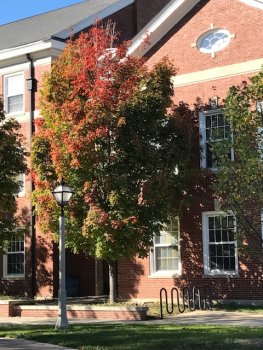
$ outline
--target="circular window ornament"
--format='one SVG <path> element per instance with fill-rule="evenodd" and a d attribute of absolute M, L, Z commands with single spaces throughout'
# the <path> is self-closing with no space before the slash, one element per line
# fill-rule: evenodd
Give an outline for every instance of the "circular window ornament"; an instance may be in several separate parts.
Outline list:
<path fill-rule="evenodd" d="M 208 53 L 213 53 L 221 50 L 225 48 L 229 43 L 231 39 L 231 35 L 229 31 L 224 29 L 212 29 L 205 33 L 200 36 L 197 41 L 197 48 L 201 51 L 199 52 Z"/>

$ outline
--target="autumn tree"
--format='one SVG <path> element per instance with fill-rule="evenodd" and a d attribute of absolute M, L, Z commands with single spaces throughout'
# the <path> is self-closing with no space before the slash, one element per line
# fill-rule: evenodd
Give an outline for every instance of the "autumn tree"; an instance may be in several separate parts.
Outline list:
<path fill-rule="evenodd" d="M 263 153 L 263 107 L 262 103 L 263 99 L 263 71 L 252 77 L 249 84 L 245 82 L 240 86 L 234 86 L 230 88 L 226 100 L 225 119 L 229 125 L 230 130 L 227 139 L 212 143 L 213 149 L 216 155 L 215 159 L 218 170 L 216 174 L 217 181 L 214 185 L 214 189 L 222 201 L 223 208 L 226 210 L 232 210 L 236 218 L 238 233 L 238 237 L 241 243 L 245 243 L 247 247 L 252 246 L 253 251 L 253 255 L 262 258 L 262 227 L 261 223 L 263 211 Z M 231 160 L 230 153 L 232 148 L 235 160 Z M 214 138 L 220 138 L 219 134 Z"/>
<path fill-rule="evenodd" d="M 26 171 L 25 153 L 22 147 L 23 139 L 22 135 L 19 132 L 19 123 L 13 119 L 6 119 L 3 104 L 2 98 L 0 98 L 0 252 L 3 252 L 8 243 L 15 232 L 23 231 L 25 229 L 21 225 L 19 217 L 15 216 L 17 209 L 17 204 L 15 198 L 19 191 L 21 184 L 17 179 L 18 175 Z"/>
<path fill-rule="evenodd" d="M 118 35 L 114 34 L 114 25 L 110 24 L 103 28 L 98 22 L 87 34 L 81 34 L 77 40 L 70 40 L 58 60 L 53 64 L 51 72 L 45 76 L 41 104 L 42 117 L 38 122 L 38 131 L 34 139 L 32 156 L 34 177 L 36 188 L 33 195 L 40 226 L 43 231 L 57 233 L 59 210 L 52 196 L 51 192 L 62 177 L 74 191 L 74 198 L 66 209 L 66 245 L 76 252 L 81 250 L 94 257 L 105 260 L 109 263 L 110 277 L 110 302 L 114 301 L 114 263 L 118 260 L 139 255 L 145 258 L 152 243 L 153 234 L 160 232 L 163 223 L 167 222 L 170 215 L 177 215 L 198 171 L 192 164 L 193 139 L 197 137 L 196 130 L 197 124 L 194 116 L 183 112 L 182 106 L 176 109 L 172 104 L 173 89 L 171 78 L 175 73 L 175 69 L 168 59 L 163 59 L 150 70 L 144 64 L 144 60 L 127 55 L 129 43 L 117 44 Z"/>

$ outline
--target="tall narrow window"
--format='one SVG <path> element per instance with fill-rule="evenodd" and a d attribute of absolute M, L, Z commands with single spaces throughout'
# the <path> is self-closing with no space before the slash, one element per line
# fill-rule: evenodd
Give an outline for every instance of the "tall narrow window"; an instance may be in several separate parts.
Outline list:
<path fill-rule="evenodd" d="M 229 124 L 225 121 L 224 116 L 221 112 L 209 112 L 201 113 L 199 117 L 200 121 L 200 132 L 202 137 L 201 144 L 203 150 L 202 167 L 206 168 L 210 168 L 215 170 L 214 164 L 217 160 L 213 158 L 213 154 L 211 148 L 213 142 L 219 142 L 229 137 Z M 231 150 L 229 156 L 233 161 L 234 157 L 233 150 Z"/>
<path fill-rule="evenodd" d="M 180 273 L 181 268 L 180 257 L 180 239 L 179 222 L 178 218 L 173 218 L 168 226 L 164 226 L 164 230 L 160 232 L 160 236 L 155 235 L 154 240 L 154 244 L 151 255 L 151 274 L 163 274 L 172 275 L 176 273 Z"/>
<path fill-rule="evenodd" d="M 23 277 L 24 275 L 25 270 L 24 268 L 25 256 L 24 237 L 14 236 L 12 240 L 11 240 L 4 256 L 4 276 L 8 278 L 17 277 Z"/>
<path fill-rule="evenodd" d="M 20 173 L 16 178 L 16 180 L 19 184 L 19 185 L 18 194 L 17 192 L 18 197 L 22 197 L 25 196 L 25 175 L 24 173 Z"/>
<path fill-rule="evenodd" d="M 24 74 L 22 73 L 16 73 L 18 74 L 14 74 L 6 76 L 5 77 L 5 109 L 8 115 L 9 114 L 15 114 L 24 112 Z"/>
<path fill-rule="evenodd" d="M 204 264 L 204 274 L 236 274 L 238 271 L 237 246 L 237 242 L 235 236 L 235 221 L 233 215 L 225 215 L 221 212 L 221 216 L 218 212 L 210 212 L 206 213 L 203 213 L 203 242 Z"/>

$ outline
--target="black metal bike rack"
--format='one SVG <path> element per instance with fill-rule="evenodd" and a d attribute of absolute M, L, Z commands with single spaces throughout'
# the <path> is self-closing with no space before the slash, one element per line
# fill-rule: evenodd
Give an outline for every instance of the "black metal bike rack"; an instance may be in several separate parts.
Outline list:
<path fill-rule="evenodd" d="M 201 297 L 200 288 L 196 286 L 193 287 L 192 294 L 192 298 L 190 298 L 190 292 L 187 286 L 183 287 L 182 292 L 182 308 L 180 305 L 179 290 L 175 287 L 171 289 L 171 310 L 169 310 L 168 301 L 167 291 L 164 287 L 160 291 L 160 305 L 161 319 L 163 319 L 163 310 L 162 293 L 165 292 L 165 300 L 166 312 L 171 315 L 174 311 L 175 306 L 174 301 L 174 292 L 176 292 L 177 300 L 177 308 L 180 313 L 183 313 L 187 307 L 191 311 L 195 311 L 196 309 L 205 310 L 207 309 L 210 310 L 212 309 L 211 290 L 209 286 L 205 284 L 204 291 L 204 298 Z"/>

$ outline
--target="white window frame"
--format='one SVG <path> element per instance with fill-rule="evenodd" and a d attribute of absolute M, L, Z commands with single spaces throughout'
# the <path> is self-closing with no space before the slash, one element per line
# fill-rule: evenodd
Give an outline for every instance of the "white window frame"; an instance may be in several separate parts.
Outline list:
<path fill-rule="evenodd" d="M 209 217 L 230 216 L 234 216 L 232 212 L 226 213 L 222 211 L 210 211 L 208 212 L 203 212 L 202 215 L 202 223 L 203 245 L 203 255 L 204 271 L 204 275 L 223 275 L 227 276 L 232 275 L 238 275 L 238 255 L 237 242 L 236 240 L 228 242 L 226 243 L 230 244 L 233 242 L 235 245 L 235 269 L 233 270 L 211 270 L 210 267 L 209 244 Z M 233 222 L 235 222 L 234 227 L 235 233 L 236 231 L 236 221 Z M 220 242 L 217 243 L 219 244 L 224 244 L 224 241 Z"/>
<path fill-rule="evenodd" d="M 220 109 L 213 109 L 215 110 L 204 111 L 199 113 L 199 131 L 201 135 L 200 145 L 202 148 L 201 167 L 205 168 L 209 168 L 207 166 L 206 149 L 208 140 L 206 138 L 206 117 L 210 115 L 221 114 L 224 112 Z M 233 162 L 234 158 L 234 151 L 235 150 L 231 149 L 231 159 Z M 209 169 L 213 170 L 211 171 L 217 171 L 217 167 L 213 167 Z M 220 142 L 220 139 L 216 141 Z"/>
<path fill-rule="evenodd" d="M 23 250 L 14 251 L 12 252 L 8 252 L 8 249 L 6 249 L 6 253 L 3 256 L 3 274 L 4 278 L 9 279 L 21 278 L 25 277 L 25 237 L 23 234 L 23 239 L 19 240 L 22 242 L 23 240 Z M 12 274 L 8 274 L 8 255 L 16 254 L 20 254 L 23 253 L 24 257 L 23 264 L 24 268 L 24 272 L 22 273 Z M 15 235 L 14 238 L 16 238 Z"/>
<path fill-rule="evenodd" d="M 16 115 L 24 114 L 25 112 L 25 83 L 24 72 L 22 71 L 18 71 L 5 75 L 4 78 L 4 102 L 6 114 L 9 116 Z M 23 86 L 23 93 L 22 91 L 23 97 L 23 106 L 21 110 L 12 113 L 8 112 L 9 107 L 8 104 L 8 98 L 9 96 L 7 94 L 7 79 L 14 76 L 17 76 L 20 75 L 22 76 Z M 15 95 L 10 95 L 13 96 L 17 96 Z"/>
<path fill-rule="evenodd" d="M 156 236 L 153 237 L 153 246 L 150 253 L 150 276 L 155 277 L 174 277 L 174 275 L 181 275 L 181 257 L 180 236 L 180 222 L 179 218 L 175 218 L 178 220 L 178 244 L 176 244 L 177 249 L 178 253 L 178 269 L 176 270 L 161 270 L 157 271 L 157 259 L 156 248 L 161 247 L 171 247 L 175 246 L 175 245 L 171 243 L 161 244 L 162 243 L 156 244 Z M 166 231 L 162 231 L 161 230 L 161 235 L 162 233 Z"/>

